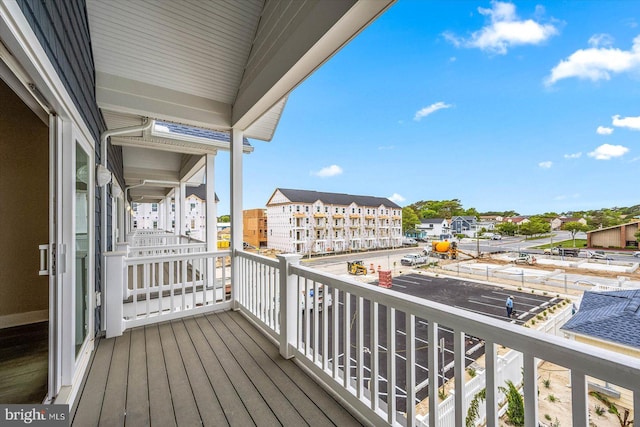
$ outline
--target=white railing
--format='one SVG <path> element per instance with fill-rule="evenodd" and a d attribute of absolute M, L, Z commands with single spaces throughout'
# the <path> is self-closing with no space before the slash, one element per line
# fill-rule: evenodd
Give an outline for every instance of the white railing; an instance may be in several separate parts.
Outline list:
<path fill-rule="evenodd" d="M 184 254 L 202 252 L 206 252 L 206 243 L 186 243 L 184 244 L 178 244 L 155 246 L 135 246 L 127 248 L 128 256 L 133 257 L 156 256 L 161 255 Z"/>
<path fill-rule="evenodd" d="M 192 243 L 197 241 L 187 236 L 177 235 L 161 230 L 137 230 L 127 235 L 127 242 L 132 247 L 145 247 L 158 246 L 175 245 Z"/>
<path fill-rule="evenodd" d="M 483 410 L 487 415 L 486 426 L 498 426 L 498 403 L 502 397 L 498 390 L 507 378 L 520 378 L 525 408 L 525 426 L 538 426 L 537 366 L 541 359 L 566 367 L 571 371 L 572 394 L 571 407 L 573 425 L 588 425 L 586 374 L 633 391 L 634 413 L 640 413 L 640 361 L 634 358 L 463 310 L 350 280 L 301 266 L 297 255 L 281 255 L 277 261 L 238 250 L 238 302 L 240 309 L 279 342 L 280 352 L 285 358 L 293 358 L 308 369 L 371 423 L 377 425 L 418 425 L 415 403 L 428 398 L 429 408 L 428 426 L 438 426 L 451 403 L 439 404 L 438 393 L 439 381 L 435 381 L 441 369 L 440 338 L 446 338 L 445 353 L 452 355 L 453 375 L 455 386 L 452 399 L 453 426 L 464 426 L 468 405 L 477 391 L 479 380 L 465 384 L 465 368 L 473 360 L 465 354 L 467 338 L 475 337 L 484 341 L 486 397 Z M 505 365 L 497 353 L 498 345 L 511 349 L 510 356 L 519 360 Z M 426 382 L 426 388 L 417 387 Z"/>
<path fill-rule="evenodd" d="M 126 252 L 113 252 L 106 254 L 107 284 L 105 289 L 106 319 L 106 332 L 108 337 L 121 335 L 124 330 L 133 327 L 204 312 L 227 309 L 231 307 L 230 251 L 168 254 L 149 256 L 128 256 Z"/>

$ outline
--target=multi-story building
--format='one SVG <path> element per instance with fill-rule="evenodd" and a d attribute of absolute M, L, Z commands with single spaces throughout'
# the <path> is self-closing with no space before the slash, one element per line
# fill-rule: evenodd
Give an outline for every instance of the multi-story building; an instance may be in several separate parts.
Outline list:
<path fill-rule="evenodd" d="M 256 209 L 245 210 L 243 213 L 243 238 L 246 243 L 257 248 L 263 247 L 267 247 L 267 215 L 265 209 L 260 208 Z"/>
<path fill-rule="evenodd" d="M 321 253 L 394 247 L 402 246 L 402 208 L 387 198 L 301 190 L 283 189 L 277 188 L 267 203 L 268 228 L 267 239 L 269 248 L 291 253 Z"/>
<path fill-rule="evenodd" d="M 194 239 L 204 241 L 206 232 L 206 187 L 204 184 L 196 187 L 186 187 L 185 198 L 184 218 L 182 222 L 185 226 L 184 234 L 188 235 Z M 175 227 L 175 204 L 172 200 L 171 210 L 167 221 L 164 214 L 165 210 L 160 203 L 132 203 L 133 217 L 132 228 L 140 230 L 155 230 L 159 229 L 168 230 L 173 230 Z M 216 203 L 219 201 L 216 194 Z"/>

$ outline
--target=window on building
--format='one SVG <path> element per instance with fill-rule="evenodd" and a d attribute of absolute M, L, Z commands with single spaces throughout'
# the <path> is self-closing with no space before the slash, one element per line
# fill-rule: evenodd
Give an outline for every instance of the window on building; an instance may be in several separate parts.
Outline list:
<path fill-rule="evenodd" d="M 190 203 L 190 210 L 193 211 L 196 209 L 196 203 Z"/>
<path fill-rule="evenodd" d="M 137 203 L 133 203 L 133 206 L 132 207 L 133 211 L 137 212 L 138 208 L 138 204 Z"/>
<path fill-rule="evenodd" d="M 195 221 L 193 218 L 191 221 L 191 228 L 193 229 L 197 228 L 195 226 Z"/>
<path fill-rule="evenodd" d="M 172 203 L 172 212 L 175 212 L 175 203 Z"/>
<path fill-rule="evenodd" d="M 152 212 L 157 212 L 158 210 L 158 204 L 156 203 L 152 203 L 151 208 L 152 208 Z"/>
<path fill-rule="evenodd" d="M 153 228 L 154 230 L 158 228 L 158 223 L 157 221 L 153 221 Z"/>
<path fill-rule="evenodd" d="M 309 218 L 306 218 L 306 224 L 309 224 Z"/>
<path fill-rule="evenodd" d="M 309 230 L 306 230 L 306 237 L 309 237 Z"/>
<path fill-rule="evenodd" d="M 137 227 L 137 221 L 133 221 L 133 228 L 136 229 Z"/>
<path fill-rule="evenodd" d="M 320 206 L 316 206 L 316 212 L 319 213 L 320 213 L 321 207 Z"/>
<path fill-rule="evenodd" d="M 296 212 L 300 212 L 300 206 L 298 205 L 296 205 Z"/>
<path fill-rule="evenodd" d="M 360 214 L 361 213 L 361 209 L 359 207 L 358 209 L 358 213 Z"/>
<path fill-rule="evenodd" d="M 175 228 L 175 220 L 172 220 L 172 228 Z"/>
<path fill-rule="evenodd" d="M 345 208 L 342 208 L 342 213 L 344 214 L 346 210 Z"/>
<path fill-rule="evenodd" d="M 367 209 L 367 215 L 371 214 L 370 213 L 370 209 Z"/>
<path fill-rule="evenodd" d="M 355 208 L 352 208 L 352 214 L 356 213 L 355 212 Z"/>
<path fill-rule="evenodd" d="M 308 213 L 309 211 L 309 206 L 305 206 L 305 212 Z"/>

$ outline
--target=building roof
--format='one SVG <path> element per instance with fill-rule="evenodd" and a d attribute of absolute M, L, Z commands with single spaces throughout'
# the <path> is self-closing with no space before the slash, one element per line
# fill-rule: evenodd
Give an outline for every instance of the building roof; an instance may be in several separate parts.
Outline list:
<path fill-rule="evenodd" d="M 230 133 L 221 131 L 211 130 L 169 122 L 160 121 L 156 121 L 155 125 L 166 129 L 170 133 L 179 135 L 188 136 L 226 143 L 230 143 Z M 243 140 L 243 145 L 250 147 L 251 145 L 246 137 Z"/>
<path fill-rule="evenodd" d="M 362 206 L 376 207 L 383 205 L 392 208 L 402 209 L 402 208 L 387 198 L 370 196 L 352 195 L 341 193 L 335 193 L 321 192 L 309 190 L 302 190 L 277 188 L 274 192 L 274 194 L 279 191 L 282 194 L 291 202 L 296 203 L 313 203 L 317 201 L 321 201 L 325 204 L 347 206 L 353 203 Z"/>
<path fill-rule="evenodd" d="M 606 227 L 594 230 L 591 230 L 586 232 L 587 234 L 591 233 L 595 233 L 607 230 L 609 230 L 622 227 L 623 226 L 634 225 L 638 225 L 638 221 L 633 221 L 623 224 L 616 225 L 614 226 Z"/>
<path fill-rule="evenodd" d="M 567 331 L 633 347 L 640 348 L 640 289 L 603 292 L 585 292 L 582 301 L 579 311 L 560 329 Z"/>
<path fill-rule="evenodd" d="M 477 220 L 475 216 L 464 216 L 458 215 L 452 217 L 452 220 L 456 220 L 460 219 L 466 221 L 475 221 Z"/>
<path fill-rule="evenodd" d="M 419 221 L 423 224 L 439 224 L 444 223 L 442 222 L 446 220 L 443 218 L 424 218 L 426 219 L 422 219 Z"/>
<path fill-rule="evenodd" d="M 202 184 L 200 185 L 195 187 L 187 186 L 185 190 L 185 197 L 190 197 L 188 196 L 194 195 L 204 201 L 206 200 L 206 184 Z M 215 197 L 215 202 L 218 203 L 219 201 L 219 197 L 218 199 L 217 193 L 214 193 Z"/>

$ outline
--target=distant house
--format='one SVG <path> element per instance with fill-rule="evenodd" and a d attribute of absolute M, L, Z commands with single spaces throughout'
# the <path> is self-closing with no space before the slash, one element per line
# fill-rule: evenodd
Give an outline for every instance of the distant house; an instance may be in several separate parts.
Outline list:
<path fill-rule="evenodd" d="M 503 222 L 509 222 L 518 225 L 526 223 L 530 221 L 527 217 L 522 216 L 519 216 L 515 217 L 511 217 L 505 218 Z"/>
<path fill-rule="evenodd" d="M 450 230 L 448 221 L 444 218 L 429 218 L 425 219 L 422 219 L 420 223 L 416 225 L 416 230 L 422 232 L 424 237 L 443 238 L 450 235 Z"/>
<path fill-rule="evenodd" d="M 640 289 L 602 292 L 584 292 L 580 308 L 575 314 L 561 329 L 567 334 L 570 339 L 638 358 L 640 357 Z M 633 407 L 633 397 L 630 391 L 618 388 L 614 389 L 601 381 L 589 378 L 589 388 L 605 392 L 608 396 L 617 398 L 619 403 L 625 407 Z"/>
<path fill-rule="evenodd" d="M 577 222 L 582 224 L 586 226 L 587 222 L 585 218 L 573 217 L 559 217 L 554 219 L 550 222 L 552 231 L 553 230 L 558 230 L 562 229 L 563 225 L 570 222 Z"/>
<path fill-rule="evenodd" d="M 619 225 L 600 229 L 587 232 L 587 246 L 590 247 L 615 248 L 626 248 L 624 247 L 638 248 L 638 241 L 635 235 L 639 229 L 639 222 L 631 222 L 629 223 L 621 224 Z"/>
<path fill-rule="evenodd" d="M 469 237 L 474 237 L 477 232 L 477 220 L 475 216 L 454 216 L 451 220 L 450 228 L 452 234 L 463 234 Z"/>

